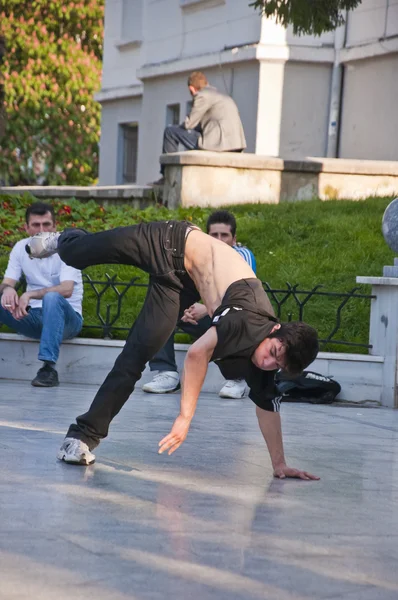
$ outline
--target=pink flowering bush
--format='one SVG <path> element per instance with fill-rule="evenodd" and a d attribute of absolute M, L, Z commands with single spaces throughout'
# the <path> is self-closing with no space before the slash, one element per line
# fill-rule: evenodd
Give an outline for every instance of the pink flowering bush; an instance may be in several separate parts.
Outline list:
<path fill-rule="evenodd" d="M 100 88 L 103 23 L 103 0 L 82 0 L 65 4 L 57 0 L 34 0 L 29 3 L 23 3 L 18 0 L 0 0 L 0 34 L 5 38 L 6 52 L 1 69 L 1 73 L 5 96 L 3 109 L 6 116 L 6 130 L 1 142 L 0 163 L 0 180 L 15 185 L 29 183 L 84 185 L 93 183 L 97 176 L 99 131 L 100 127 L 100 106 L 92 97 Z"/>

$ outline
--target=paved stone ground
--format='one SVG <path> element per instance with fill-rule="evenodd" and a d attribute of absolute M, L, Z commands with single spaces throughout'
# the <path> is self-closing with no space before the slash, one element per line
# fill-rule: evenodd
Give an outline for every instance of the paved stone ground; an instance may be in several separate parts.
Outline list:
<path fill-rule="evenodd" d="M 283 411 L 286 451 L 291 463 L 321 475 L 321 482 L 273 481 L 269 460 L 257 426 L 251 401 L 227 401 L 212 395 L 202 395 L 189 438 L 173 457 L 157 455 L 157 441 L 168 431 L 177 410 L 178 395 L 152 396 L 137 392 L 114 422 L 110 436 L 97 451 L 97 464 L 87 468 L 67 466 L 55 460 L 55 454 L 71 418 L 88 407 L 96 388 L 69 385 L 54 389 L 33 389 L 25 383 L 1 380 L 0 385 L 0 600 L 163 600 L 169 598 L 188 600 L 398 600 L 398 410 L 285 405 Z"/>

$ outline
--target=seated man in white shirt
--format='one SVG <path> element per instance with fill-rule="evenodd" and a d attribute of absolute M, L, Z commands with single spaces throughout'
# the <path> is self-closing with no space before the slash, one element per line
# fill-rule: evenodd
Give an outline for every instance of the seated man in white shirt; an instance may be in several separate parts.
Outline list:
<path fill-rule="evenodd" d="M 40 340 L 38 359 L 44 363 L 31 383 L 33 386 L 50 387 L 59 385 L 57 372 L 55 368 L 61 344 L 64 339 L 70 339 L 78 335 L 82 327 L 82 305 L 83 289 L 81 271 L 66 265 L 57 254 L 41 260 L 29 258 L 25 250 L 26 243 L 37 233 L 47 231 L 56 231 L 55 216 L 53 206 L 37 201 L 27 208 L 25 230 L 30 237 L 17 242 L 11 251 L 7 268 L 3 281 L 0 285 L 0 322 L 19 333 L 28 337 Z M 15 288 L 22 275 L 26 278 L 27 290 L 19 296 Z"/>

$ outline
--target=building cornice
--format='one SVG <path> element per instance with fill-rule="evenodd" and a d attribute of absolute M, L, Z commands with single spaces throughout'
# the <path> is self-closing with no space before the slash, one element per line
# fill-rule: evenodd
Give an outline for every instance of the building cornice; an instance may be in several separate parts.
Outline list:
<path fill-rule="evenodd" d="M 137 70 L 137 78 L 143 80 L 201 69 L 255 60 L 278 62 L 296 61 L 303 62 L 334 63 L 334 48 L 330 46 L 300 46 L 278 45 L 269 45 L 258 43 L 247 45 L 227 48 L 219 52 L 208 53 L 189 57 L 179 58 L 161 62 L 145 64 Z"/>
<path fill-rule="evenodd" d="M 143 95 L 143 84 L 134 84 L 136 85 L 129 86 L 101 89 L 99 92 L 95 94 L 94 99 L 98 102 L 102 103 L 107 102 L 118 100 L 126 98 L 138 97 Z"/>
<path fill-rule="evenodd" d="M 335 52 L 333 46 L 321 46 L 283 45 L 258 44 L 257 48 L 256 59 L 271 62 L 286 62 L 290 61 L 311 63 L 333 63 Z"/>
<path fill-rule="evenodd" d="M 362 60 L 390 54 L 398 53 L 398 35 L 381 39 L 349 48 L 341 49 L 339 58 L 341 63 L 350 63 L 350 62 Z"/>
<path fill-rule="evenodd" d="M 223 50 L 222 51 L 197 55 L 189 57 L 178 58 L 156 63 L 145 64 L 137 70 L 137 77 L 142 80 L 179 73 L 209 68 L 213 66 L 248 61 L 256 59 L 256 44 L 255 44 Z"/>

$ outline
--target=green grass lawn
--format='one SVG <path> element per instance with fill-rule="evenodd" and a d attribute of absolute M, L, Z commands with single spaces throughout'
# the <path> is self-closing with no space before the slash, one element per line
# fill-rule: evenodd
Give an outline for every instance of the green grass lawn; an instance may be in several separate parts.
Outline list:
<path fill-rule="evenodd" d="M 356 275 L 380 276 L 384 265 L 393 264 L 394 253 L 386 246 L 381 233 L 381 221 L 383 213 L 391 198 L 372 198 L 362 202 L 343 201 L 283 203 L 278 205 L 247 205 L 230 207 L 238 222 L 238 241 L 252 249 L 257 259 L 257 276 L 274 288 L 286 288 L 286 282 L 299 285 L 300 290 L 309 290 L 320 283 L 325 291 L 347 292 L 356 286 Z M 160 207 L 137 211 L 125 205 L 120 207 L 111 206 L 104 211 L 92 202 L 85 204 L 73 201 L 68 204 L 70 210 L 64 211 L 65 205 L 60 202 L 56 203 L 61 228 L 66 224 L 74 223 L 94 231 L 124 224 L 167 218 L 188 219 L 204 228 L 210 209 L 180 209 L 173 211 Z M 368 344 L 368 334 L 370 301 L 365 300 L 349 300 L 343 311 L 341 328 L 335 339 Z M 8 236 L 0 235 L 0 271 L 4 273 L 10 246 L 23 235 L 16 228 L 30 199 L 6 199 L 6 212 L 0 197 L 3 207 L 0 222 L 9 232 Z M 322 337 L 326 337 L 335 322 L 336 309 L 341 299 L 319 297 L 309 301 L 304 310 L 304 320 L 316 327 Z M 141 284 L 147 281 L 146 275 L 137 269 L 123 266 L 106 265 L 87 269 L 86 273 L 93 279 L 103 280 L 106 272 L 109 276 L 117 275 L 118 281 L 127 281 L 137 275 Z M 131 288 L 126 294 L 118 326 L 129 327 L 140 309 L 145 293 L 145 288 Z M 98 324 L 95 293 L 86 286 L 84 302 L 84 316 L 86 324 Z M 101 313 L 106 320 L 107 303 L 110 318 L 115 315 L 117 304 L 114 292 L 107 291 L 101 299 Z M 283 305 L 282 319 L 298 318 L 297 306 L 290 300 Z M 329 350 L 349 351 L 344 345 L 330 345 Z M 81 335 L 95 337 L 99 333 L 85 328 Z M 370 286 L 361 286 L 362 293 L 370 294 Z M 15 212 L 8 215 L 10 203 Z M 126 337 L 122 332 L 114 337 Z M 177 340 L 187 341 L 186 337 Z M 8 221 L 3 220 L 6 213 Z"/>

